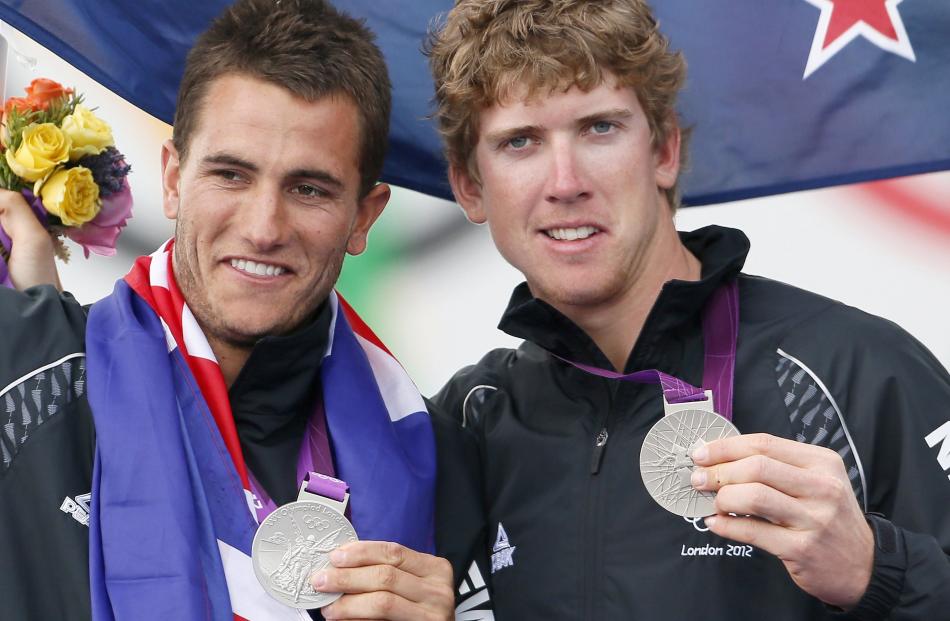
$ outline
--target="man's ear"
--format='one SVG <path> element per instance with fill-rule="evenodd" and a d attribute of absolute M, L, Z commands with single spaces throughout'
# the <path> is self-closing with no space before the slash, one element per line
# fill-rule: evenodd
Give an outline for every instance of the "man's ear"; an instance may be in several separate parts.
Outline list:
<path fill-rule="evenodd" d="M 483 206 L 481 184 L 473 178 L 468 168 L 450 165 L 448 173 L 450 184 L 456 199 L 470 221 L 476 224 L 483 224 L 487 220 Z"/>
<path fill-rule="evenodd" d="M 173 220 L 177 219 L 180 201 L 179 189 L 180 175 L 180 161 L 178 152 L 170 138 L 162 144 L 162 176 L 163 210 L 166 217 Z"/>
<path fill-rule="evenodd" d="M 674 187 L 680 170 L 681 133 L 677 124 L 671 122 L 665 141 L 657 144 L 654 153 L 655 180 L 658 187 L 664 190 Z"/>
<path fill-rule="evenodd" d="M 367 239 L 370 229 L 381 214 L 391 195 L 391 187 L 384 183 L 380 183 L 375 186 L 362 198 L 358 201 L 356 218 L 353 228 L 347 241 L 347 252 L 352 255 L 358 255 L 365 251 L 367 244 Z"/>

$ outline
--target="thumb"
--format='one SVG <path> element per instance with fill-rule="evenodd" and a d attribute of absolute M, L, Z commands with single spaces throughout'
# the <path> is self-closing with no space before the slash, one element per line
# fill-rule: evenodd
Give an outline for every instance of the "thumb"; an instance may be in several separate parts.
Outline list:
<path fill-rule="evenodd" d="M 55 255 L 52 239 L 21 194 L 6 190 L 0 190 L 0 224 L 10 242 L 0 236 L 6 246 L 3 252 L 13 285 L 20 290 L 37 285 L 51 284 L 62 290 L 54 260 Z"/>

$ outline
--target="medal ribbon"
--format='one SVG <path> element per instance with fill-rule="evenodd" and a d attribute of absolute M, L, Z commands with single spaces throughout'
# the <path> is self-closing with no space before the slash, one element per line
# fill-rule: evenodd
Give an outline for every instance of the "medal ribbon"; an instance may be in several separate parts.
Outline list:
<path fill-rule="evenodd" d="M 336 487 L 328 487 L 326 481 L 334 481 L 346 487 L 344 483 L 335 478 L 336 475 L 330 448 L 322 399 L 318 399 L 313 413 L 309 418 L 302 445 L 298 456 L 296 481 L 309 483 L 306 491 L 342 501 L 344 494 L 335 492 Z M 249 472 L 250 489 L 254 496 L 254 507 L 258 523 L 260 523 L 278 507 L 250 471 Z"/>
<path fill-rule="evenodd" d="M 667 401 L 672 404 L 700 401 L 705 399 L 704 390 L 712 390 L 715 412 L 731 421 L 735 362 L 739 315 L 738 310 L 738 283 L 734 280 L 719 287 L 710 297 L 703 309 L 702 322 L 704 345 L 704 365 L 702 388 L 698 388 L 662 371 L 651 369 L 625 374 L 571 361 L 556 355 L 560 359 L 583 371 L 606 378 L 645 384 L 660 384 Z"/>
<path fill-rule="evenodd" d="M 311 472 L 304 475 L 303 481 L 306 485 L 305 489 L 307 493 L 313 494 L 334 500 L 339 502 L 343 501 L 348 490 L 348 486 L 345 482 L 333 477 L 324 475 L 317 472 Z"/>

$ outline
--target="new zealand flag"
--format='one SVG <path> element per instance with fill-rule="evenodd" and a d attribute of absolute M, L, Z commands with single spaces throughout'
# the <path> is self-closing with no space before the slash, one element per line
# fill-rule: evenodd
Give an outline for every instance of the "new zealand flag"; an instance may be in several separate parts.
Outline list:
<path fill-rule="evenodd" d="M 654 3 L 662 28 L 689 62 L 689 79 L 680 104 L 683 123 L 693 128 L 691 167 L 684 178 L 687 203 L 704 204 L 790 191 L 950 168 L 950 3 L 945 0 L 748 0 L 665 0 Z M 0 16 L 125 98 L 158 117 L 171 123 L 176 91 L 186 51 L 196 36 L 228 2 L 219 0 L 0 0 Z M 452 6 L 452 0 L 339 0 L 337 4 L 352 15 L 364 18 L 377 35 L 389 63 L 395 89 L 390 151 L 384 172 L 384 180 L 434 195 L 450 197 L 438 137 L 430 120 L 432 85 L 420 48 L 431 20 Z"/>

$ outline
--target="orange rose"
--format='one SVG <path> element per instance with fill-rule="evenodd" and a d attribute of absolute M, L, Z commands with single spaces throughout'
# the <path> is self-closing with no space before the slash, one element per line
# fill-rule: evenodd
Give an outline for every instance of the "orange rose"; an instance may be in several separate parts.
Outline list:
<path fill-rule="evenodd" d="M 8 120 L 13 109 L 16 108 L 21 115 L 27 112 L 35 110 L 34 104 L 29 100 L 25 98 L 15 97 L 10 97 L 5 103 L 0 121 L 0 125 L 2 125 L 2 129 L 0 129 L 0 145 L 4 148 L 8 147 L 9 141 Z"/>
<path fill-rule="evenodd" d="M 15 97 L 10 97 L 6 102 L 4 108 L 4 113 L 8 114 L 14 108 L 18 109 L 21 114 L 34 110 L 35 108 L 34 104 L 27 98 Z"/>
<path fill-rule="evenodd" d="M 43 110 L 47 109 L 51 101 L 58 98 L 62 98 L 72 93 L 72 89 L 65 88 L 59 83 L 49 79 L 43 78 L 35 78 L 25 90 L 27 94 L 27 101 L 29 101 L 34 109 Z"/>

